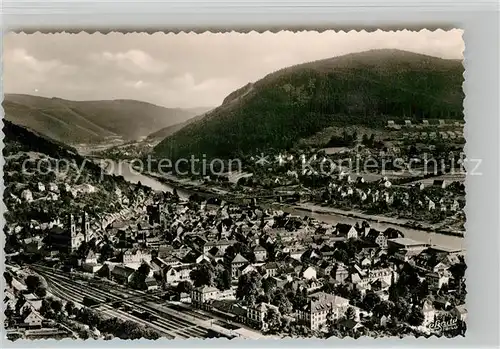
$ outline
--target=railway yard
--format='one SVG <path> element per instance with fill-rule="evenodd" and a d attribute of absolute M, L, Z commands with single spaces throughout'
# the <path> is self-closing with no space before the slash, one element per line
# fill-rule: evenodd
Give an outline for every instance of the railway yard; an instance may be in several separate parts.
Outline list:
<path fill-rule="evenodd" d="M 185 309 L 181 312 L 172 309 L 176 305 L 170 305 L 156 293 L 148 293 L 127 288 L 117 284 L 96 280 L 78 280 L 73 278 L 71 274 L 53 270 L 51 268 L 39 265 L 33 265 L 32 269 L 46 280 L 50 292 L 55 296 L 67 301 L 72 301 L 77 304 L 84 305 L 86 299 L 91 299 L 96 303 L 90 307 L 106 316 L 132 321 L 146 326 L 155 330 L 162 336 L 171 339 L 221 338 L 219 337 L 234 338 L 235 334 L 213 323 L 211 318 L 194 310 Z"/>

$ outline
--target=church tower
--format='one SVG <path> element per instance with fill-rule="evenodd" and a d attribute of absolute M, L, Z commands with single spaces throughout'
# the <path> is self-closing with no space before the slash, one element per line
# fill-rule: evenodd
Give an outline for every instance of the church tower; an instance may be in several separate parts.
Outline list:
<path fill-rule="evenodd" d="M 71 238 L 74 238 L 76 235 L 76 227 L 74 217 L 74 215 L 72 214 L 69 215 L 68 223 L 70 231 Z"/>
<path fill-rule="evenodd" d="M 87 212 L 84 212 L 82 218 L 82 232 L 84 236 L 84 241 L 88 242 L 89 239 L 90 241 L 90 223 Z"/>
<path fill-rule="evenodd" d="M 78 248 L 77 234 L 76 230 L 76 226 L 74 216 L 75 215 L 71 214 L 70 213 L 68 221 L 70 232 L 70 245 L 69 247 L 70 253 Z"/>

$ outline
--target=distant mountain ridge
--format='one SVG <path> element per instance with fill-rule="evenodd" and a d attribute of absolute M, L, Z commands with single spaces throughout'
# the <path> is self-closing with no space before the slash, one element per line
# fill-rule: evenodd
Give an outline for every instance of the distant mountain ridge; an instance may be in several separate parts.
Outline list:
<path fill-rule="evenodd" d="M 148 135 L 147 140 L 151 141 L 156 140 L 162 140 L 167 137 L 182 129 L 183 128 L 192 123 L 200 120 L 204 118 L 207 114 L 208 113 L 201 113 L 203 114 L 198 114 L 194 117 L 189 119 L 184 122 L 163 128 L 159 130 Z"/>
<path fill-rule="evenodd" d="M 384 49 L 351 54 L 288 67 L 268 75 L 253 84 L 249 84 L 229 94 L 222 105 L 207 113 L 205 117 L 189 124 L 169 136 L 155 147 L 153 152 L 159 157 L 177 158 L 203 154 L 214 157 L 230 157 L 240 153 L 259 150 L 289 148 L 302 138 L 308 137 L 329 126 L 365 125 L 371 127 L 383 127 L 388 120 L 401 121 L 405 119 L 420 120 L 424 118 L 463 118 L 463 93 L 462 88 L 464 68 L 460 60 L 444 59 L 400 50 Z"/>
<path fill-rule="evenodd" d="M 14 94 L 5 94 L 3 105 L 5 112 L 5 118 L 16 124 L 24 126 L 61 142 L 74 145 L 81 143 L 99 143 L 112 139 L 121 138 L 126 141 L 140 139 L 160 129 L 183 122 L 194 116 L 199 112 L 198 107 L 186 110 L 178 108 L 167 108 L 140 101 L 119 99 L 115 100 L 89 101 L 73 101 L 57 98 L 48 98 L 28 95 Z"/>

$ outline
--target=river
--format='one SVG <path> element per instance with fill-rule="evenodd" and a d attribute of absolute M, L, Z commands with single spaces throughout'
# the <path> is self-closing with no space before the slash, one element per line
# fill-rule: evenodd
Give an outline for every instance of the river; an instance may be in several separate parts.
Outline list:
<path fill-rule="evenodd" d="M 120 162 L 120 163 L 108 160 L 107 159 L 106 163 L 111 165 L 106 168 L 109 174 L 119 175 L 123 176 L 126 181 L 137 184 L 139 181 L 143 185 L 151 188 L 156 191 L 169 192 L 173 192 L 173 187 L 167 184 L 162 183 L 154 178 L 144 175 L 133 169 L 128 162 Z M 177 189 L 178 195 L 183 198 L 189 197 L 189 193 L 181 189 Z"/>
<path fill-rule="evenodd" d="M 428 231 L 408 228 L 394 224 L 386 223 L 382 223 L 371 221 L 370 226 L 378 230 L 384 230 L 391 227 L 402 231 L 405 237 L 418 241 L 429 243 L 447 248 L 456 250 L 461 249 L 465 249 L 465 238 L 455 236 L 436 233 L 432 233 Z M 141 184 L 149 187 L 156 191 L 173 192 L 174 187 L 168 184 L 162 183 L 155 179 L 139 173 L 135 171 L 126 163 L 116 164 L 109 168 L 110 172 L 117 175 L 122 175 L 128 182 L 135 183 L 141 182 Z M 300 216 L 309 216 L 321 221 L 328 223 L 343 223 L 354 224 L 359 221 L 361 223 L 362 219 L 342 215 L 333 213 L 311 212 L 298 209 L 294 207 L 284 207 L 283 210 L 292 214 Z M 177 188 L 178 195 L 183 198 L 187 198 L 195 192 L 187 191 L 181 188 Z"/>

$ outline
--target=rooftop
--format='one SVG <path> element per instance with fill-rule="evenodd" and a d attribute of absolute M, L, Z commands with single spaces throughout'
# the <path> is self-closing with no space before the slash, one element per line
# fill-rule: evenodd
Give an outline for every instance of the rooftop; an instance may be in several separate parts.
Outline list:
<path fill-rule="evenodd" d="M 423 246 L 427 245 L 426 243 L 418 241 L 408 238 L 396 238 L 394 239 L 390 239 L 391 242 L 404 246 Z"/>
<path fill-rule="evenodd" d="M 202 286 L 194 289 L 197 291 L 204 294 L 207 293 L 216 292 L 220 291 L 215 287 L 208 286 L 204 285 L 206 286 Z"/>
<path fill-rule="evenodd" d="M 247 263 L 248 261 L 247 259 L 243 257 L 239 252 L 234 258 L 231 263 Z"/>
<path fill-rule="evenodd" d="M 325 310 L 329 308 L 341 306 L 349 303 L 349 300 L 335 295 L 323 292 L 316 292 L 318 293 L 311 294 L 308 298 L 310 299 L 310 303 L 306 306 L 306 310 L 310 310 L 311 312 L 315 312 Z"/>

